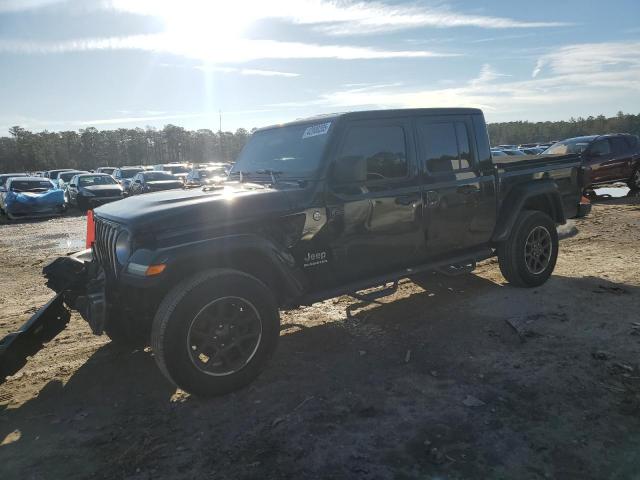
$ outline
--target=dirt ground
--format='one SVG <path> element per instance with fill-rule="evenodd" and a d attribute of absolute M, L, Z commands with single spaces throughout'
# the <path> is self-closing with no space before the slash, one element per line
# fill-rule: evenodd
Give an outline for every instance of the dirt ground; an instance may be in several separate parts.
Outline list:
<path fill-rule="evenodd" d="M 195 479 L 357 478 L 362 479 L 475 479 L 480 478 L 639 479 L 640 473 L 640 197 L 598 200 L 589 218 L 576 221 L 579 234 L 562 242 L 556 273 L 542 288 L 516 289 L 504 283 L 495 260 L 482 263 L 474 274 L 451 278 L 434 275 L 403 282 L 395 295 L 368 306 L 346 296 L 283 314 L 280 347 L 270 366 L 255 383 L 233 395 L 205 401 L 175 391 L 160 374 L 150 351 L 117 351 L 105 337 L 95 337 L 75 313 L 69 327 L 34 357 L 22 371 L 0 386 L 0 469 L 1 479 Z M 37 222 L 0 225 L 0 335 L 14 329 L 51 296 L 40 277 L 42 265 L 54 257 L 81 248 L 84 236 L 84 217 L 76 216 Z"/>

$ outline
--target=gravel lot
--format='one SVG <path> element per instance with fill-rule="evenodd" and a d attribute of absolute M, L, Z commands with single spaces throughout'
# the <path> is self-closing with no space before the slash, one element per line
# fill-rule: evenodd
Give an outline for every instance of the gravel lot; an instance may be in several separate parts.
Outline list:
<path fill-rule="evenodd" d="M 118 351 L 103 337 L 95 337 L 75 313 L 69 327 L 34 357 L 22 371 L 0 386 L 0 469 L 1 479 L 162 478 L 269 479 L 273 478 L 450 479 L 483 478 L 640 479 L 640 196 L 598 200 L 590 217 L 577 221 L 578 235 L 562 242 L 557 268 L 551 280 L 541 288 L 522 290 L 505 285 L 494 259 L 483 263 L 473 275 L 450 278 L 433 275 L 402 283 L 396 295 L 366 306 L 346 296 L 283 314 L 281 343 L 271 365 L 255 383 L 240 392 L 205 402 L 174 390 L 161 376 L 149 351 Z M 0 224 L 0 335 L 12 331 L 51 296 L 40 277 L 41 269 L 49 260 L 82 247 L 86 227 L 83 215 L 29 223 Z"/>

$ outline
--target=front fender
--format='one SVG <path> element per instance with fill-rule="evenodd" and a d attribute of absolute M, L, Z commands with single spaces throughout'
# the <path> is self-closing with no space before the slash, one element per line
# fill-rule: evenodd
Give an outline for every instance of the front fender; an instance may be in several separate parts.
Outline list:
<path fill-rule="evenodd" d="M 205 268 L 218 265 L 233 266 L 228 264 L 231 258 L 257 256 L 268 264 L 269 268 L 279 281 L 286 298 L 297 298 L 305 291 L 304 275 L 296 266 L 293 256 L 270 240 L 254 234 L 237 234 L 196 241 L 154 250 L 139 249 L 129 258 L 129 263 L 140 265 L 149 265 L 166 264 L 166 270 L 157 276 L 163 278 L 143 277 L 124 272 L 122 281 L 138 286 L 151 285 L 170 278 L 175 278 L 176 274 L 183 272 L 185 265 L 194 266 L 198 268 Z"/>
<path fill-rule="evenodd" d="M 499 211 L 497 224 L 492 237 L 493 242 L 502 242 L 508 238 L 515 223 L 520 213 L 524 208 L 528 201 L 536 199 L 544 199 L 550 210 L 550 215 L 557 224 L 564 224 L 566 220 L 558 187 L 554 181 L 549 179 L 544 179 L 533 182 L 514 186 L 502 203 Z"/>

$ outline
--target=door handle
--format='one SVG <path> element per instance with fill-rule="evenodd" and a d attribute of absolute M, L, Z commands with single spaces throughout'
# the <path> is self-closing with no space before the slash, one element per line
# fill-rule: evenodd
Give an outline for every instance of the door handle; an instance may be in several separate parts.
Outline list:
<path fill-rule="evenodd" d="M 426 194 L 426 205 L 428 208 L 432 208 L 438 206 L 440 199 L 438 192 L 434 191 L 427 191 Z"/>

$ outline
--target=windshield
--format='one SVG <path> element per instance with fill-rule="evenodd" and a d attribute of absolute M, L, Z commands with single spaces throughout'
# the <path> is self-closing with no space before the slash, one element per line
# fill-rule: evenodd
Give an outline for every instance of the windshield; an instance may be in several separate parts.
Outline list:
<path fill-rule="evenodd" d="M 311 176 L 318 168 L 327 140 L 331 122 L 314 124 L 304 124 L 270 129 L 254 133 L 242 151 L 237 161 L 231 170 L 230 176 L 240 172 L 244 174 L 263 173 L 271 172 L 288 176 L 305 178 Z"/>
<path fill-rule="evenodd" d="M 101 173 L 105 173 L 110 175 L 114 172 L 115 168 L 106 167 L 102 167 L 97 170 Z"/>
<path fill-rule="evenodd" d="M 62 171 L 52 171 L 51 173 L 50 171 L 49 177 L 51 180 L 55 180 L 59 177 L 58 176 Z M 66 170 L 62 170 L 64 171 Z"/>
<path fill-rule="evenodd" d="M 81 172 L 75 172 L 71 171 L 73 172 L 64 172 L 59 174 L 58 179 L 61 180 L 66 183 L 67 182 L 74 176 Z"/>
<path fill-rule="evenodd" d="M 85 176 L 79 177 L 78 181 L 78 185 L 84 187 L 96 185 L 108 185 L 117 183 L 111 176 L 107 175 L 95 175 L 93 176 Z"/>
<path fill-rule="evenodd" d="M 22 177 L 29 176 L 26 174 L 11 174 L 7 175 L 1 175 L 0 178 L 0 187 L 4 186 L 9 179 L 15 177 Z"/>
<path fill-rule="evenodd" d="M 517 150 L 503 150 L 504 153 L 510 156 L 522 156 L 526 154 L 521 151 Z"/>
<path fill-rule="evenodd" d="M 590 140 L 580 139 L 571 139 L 556 143 L 547 149 L 544 153 L 547 154 L 555 154 L 559 155 L 568 154 L 580 154 L 586 150 L 590 143 Z"/>
<path fill-rule="evenodd" d="M 47 180 L 12 180 L 10 185 L 10 189 L 15 192 L 19 192 L 38 191 L 48 190 L 52 188 L 51 182 Z"/>
<path fill-rule="evenodd" d="M 121 177 L 124 178 L 131 178 L 142 171 L 144 171 L 141 169 L 125 169 L 121 170 Z"/>
<path fill-rule="evenodd" d="M 143 174 L 145 179 L 146 180 L 150 181 L 159 180 L 177 180 L 177 178 L 171 174 L 166 172 L 147 172 Z"/>
<path fill-rule="evenodd" d="M 189 173 L 190 170 L 187 167 L 183 166 L 166 166 L 162 169 L 164 170 L 173 173 L 171 174 L 176 174 Z"/>

